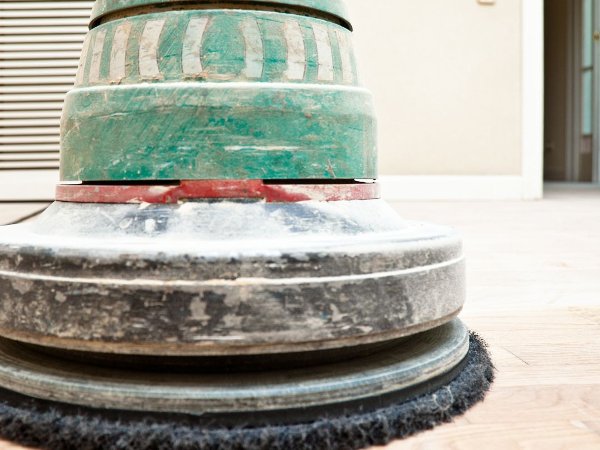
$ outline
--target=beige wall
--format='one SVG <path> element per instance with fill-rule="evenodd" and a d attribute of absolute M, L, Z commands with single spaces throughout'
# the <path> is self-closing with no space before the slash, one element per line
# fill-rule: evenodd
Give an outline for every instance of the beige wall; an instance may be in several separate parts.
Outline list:
<path fill-rule="evenodd" d="M 521 175 L 521 18 L 521 0 L 497 0 L 495 5 L 483 6 L 476 0 L 347 0 L 355 28 L 355 40 L 363 83 L 373 91 L 380 123 L 380 165 L 382 175 Z"/>

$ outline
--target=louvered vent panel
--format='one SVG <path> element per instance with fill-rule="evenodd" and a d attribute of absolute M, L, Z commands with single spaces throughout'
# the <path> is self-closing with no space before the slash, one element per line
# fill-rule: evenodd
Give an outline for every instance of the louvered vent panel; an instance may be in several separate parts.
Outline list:
<path fill-rule="evenodd" d="M 84 38 L 86 33 L 93 1 L 0 1 L 0 178 L 9 179 L 12 171 L 31 173 L 31 177 L 44 170 L 59 168 L 59 125 L 62 106 L 65 94 L 73 85 Z"/>

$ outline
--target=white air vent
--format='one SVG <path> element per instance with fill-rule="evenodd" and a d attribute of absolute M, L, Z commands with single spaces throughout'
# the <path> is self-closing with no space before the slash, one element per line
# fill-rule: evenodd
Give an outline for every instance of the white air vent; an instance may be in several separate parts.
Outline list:
<path fill-rule="evenodd" d="M 0 1 L 0 200 L 40 200 L 53 198 L 59 163 L 59 123 L 64 96 L 73 85 L 83 41 L 86 33 L 93 1 Z"/>

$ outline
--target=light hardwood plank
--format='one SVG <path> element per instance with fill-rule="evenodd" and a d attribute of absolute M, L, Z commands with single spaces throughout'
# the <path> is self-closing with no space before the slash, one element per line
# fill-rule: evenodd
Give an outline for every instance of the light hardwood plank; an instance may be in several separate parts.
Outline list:
<path fill-rule="evenodd" d="M 50 204 L 46 203 L 0 203 L 0 225 L 3 225 L 15 222 L 23 219 L 45 208 Z"/>

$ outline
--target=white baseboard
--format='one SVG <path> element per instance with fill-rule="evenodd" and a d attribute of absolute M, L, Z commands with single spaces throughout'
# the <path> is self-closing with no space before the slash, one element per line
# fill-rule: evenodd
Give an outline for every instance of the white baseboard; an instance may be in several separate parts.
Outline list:
<path fill-rule="evenodd" d="M 55 188 L 59 178 L 59 170 L 11 170 L 9 171 L 0 171 L 0 201 L 53 201 L 55 194 Z"/>
<path fill-rule="evenodd" d="M 540 196 L 532 197 L 524 182 L 523 177 L 517 176 L 382 176 L 379 180 L 381 184 L 383 197 L 388 200 L 518 200 L 542 198 Z M 58 181 L 58 170 L 43 170 L 29 171 L 0 171 L 0 201 L 50 201 L 54 199 L 55 187 Z"/>
<path fill-rule="evenodd" d="M 382 176 L 379 180 L 381 184 L 383 198 L 387 200 L 513 200 L 520 200 L 540 198 L 531 196 L 522 177 L 518 176 Z"/>

